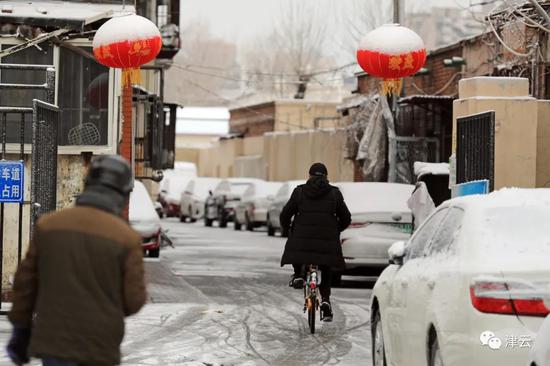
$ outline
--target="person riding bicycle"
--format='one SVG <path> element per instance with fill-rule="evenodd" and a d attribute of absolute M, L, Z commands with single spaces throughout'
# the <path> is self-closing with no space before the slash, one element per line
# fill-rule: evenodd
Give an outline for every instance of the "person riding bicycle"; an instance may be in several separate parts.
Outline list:
<path fill-rule="evenodd" d="M 321 309 L 324 321 L 332 321 L 332 308 L 330 303 L 332 270 L 343 270 L 345 266 L 340 240 L 340 233 L 348 227 L 351 222 L 351 215 L 338 188 L 330 185 L 326 166 L 321 163 L 315 163 L 310 168 L 308 181 L 295 189 L 280 215 L 280 222 L 283 229 L 288 229 L 290 232 L 281 261 L 281 266 L 292 263 L 294 270 L 289 285 L 297 289 L 303 288 L 305 275 L 304 270 L 304 265 L 312 264 L 320 267 L 322 274 L 321 283 L 319 288 L 322 299 Z"/>

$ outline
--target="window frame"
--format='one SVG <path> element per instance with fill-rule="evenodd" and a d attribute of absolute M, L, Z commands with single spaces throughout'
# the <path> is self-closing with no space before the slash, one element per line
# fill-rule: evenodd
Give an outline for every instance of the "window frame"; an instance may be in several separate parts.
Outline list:
<path fill-rule="evenodd" d="M 439 229 L 446 218 L 450 209 L 451 208 L 447 206 L 439 208 L 430 215 L 415 232 L 408 242 L 407 242 L 405 259 L 404 261 L 405 263 L 419 258 L 423 258 L 425 253 L 426 249 L 430 246 L 434 236 L 439 230 Z M 419 235 L 422 231 L 433 219 L 437 215 L 442 212 L 444 213 L 440 221 L 435 228 L 425 244 L 422 249 L 422 254 L 415 256 L 411 258 L 411 246 L 414 241 Z"/>
<path fill-rule="evenodd" d="M 120 72 L 118 69 L 109 68 L 109 83 L 108 106 L 107 129 L 108 133 L 106 145 L 80 145 L 58 146 L 58 155 L 79 155 L 84 152 L 90 152 L 96 155 L 107 155 L 116 154 L 117 147 L 119 112 L 119 100 L 121 95 Z M 53 65 L 56 71 L 55 80 L 55 100 L 54 104 L 58 106 L 59 84 L 60 48 L 61 47 L 52 43 L 53 51 Z M 14 37 L 4 37 L 0 39 L 0 48 L 21 44 L 24 42 Z M 85 38 L 67 40 L 66 42 L 78 47 L 92 47 L 92 41 Z M 6 149 L 7 153 L 19 153 L 21 146 L 17 143 L 6 143 Z M 32 144 L 25 144 L 24 149 L 25 154 L 32 154 Z"/>

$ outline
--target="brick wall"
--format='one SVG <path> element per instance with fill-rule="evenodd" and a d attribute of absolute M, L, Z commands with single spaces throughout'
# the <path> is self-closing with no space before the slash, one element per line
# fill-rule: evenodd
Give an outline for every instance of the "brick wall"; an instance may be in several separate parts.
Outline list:
<path fill-rule="evenodd" d="M 230 132 L 243 134 L 247 137 L 261 136 L 267 132 L 273 132 L 275 127 L 274 125 L 275 117 L 275 103 L 273 102 L 253 106 L 240 108 L 230 110 Z"/>
<path fill-rule="evenodd" d="M 457 45 L 433 53 L 428 56 L 425 66 L 429 71 L 429 74 L 406 78 L 404 85 L 405 95 L 424 94 L 455 95 L 458 93 L 458 82 L 462 76 L 458 74 L 462 69 L 459 67 L 444 67 L 443 60 L 452 58 L 453 56 L 463 57 L 463 49 L 462 45 Z"/>
<path fill-rule="evenodd" d="M 461 71 L 460 67 L 444 67 L 443 60 L 456 56 L 463 57 L 463 49 L 462 45 L 458 44 L 457 45 L 439 50 L 429 54 L 425 66 L 429 70 L 429 74 L 405 78 L 403 87 L 405 95 L 429 94 L 434 94 L 438 91 L 440 95 L 454 95 L 458 93 L 458 85 L 461 75 L 456 73 Z M 362 94 L 369 94 L 378 92 L 381 79 L 365 74 L 358 75 L 358 91 Z"/>

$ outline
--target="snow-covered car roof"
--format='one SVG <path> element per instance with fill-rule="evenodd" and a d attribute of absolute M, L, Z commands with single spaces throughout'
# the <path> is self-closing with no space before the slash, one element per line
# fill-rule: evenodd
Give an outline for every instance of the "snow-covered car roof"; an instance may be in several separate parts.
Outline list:
<path fill-rule="evenodd" d="M 205 198 L 210 190 L 214 190 L 221 181 L 221 178 L 199 177 L 191 180 L 185 189 L 190 191 L 189 192 L 198 197 Z"/>
<path fill-rule="evenodd" d="M 437 175 L 450 175 L 450 169 L 448 163 L 436 163 L 418 162 L 414 162 L 414 173 L 417 178 L 419 178 L 426 174 Z"/>
<path fill-rule="evenodd" d="M 414 189 L 414 185 L 391 183 L 361 182 L 343 182 L 334 184 L 340 188 L 345 201 L 352 215 L 356 214 L 388 212 L 397 213 L 406 213 L 410 212 L 407 202 L 411 195 Z"/>
<path fill-rule="evenodd" d="M 160 226 L 160 220 L 157 213 L 156 213 L 154 204 L 150 197 L 148 192 L 142 182 L 138 181 L 135 181 L 134 188 L 130 195 L 129 206 L 129 218 L 130 222 L 137 221 L 152 221 L 157 222 L 158 220 Z"/>
<path fill-rule="evenodd" d="M 261 182 L 256 184 L 250 185 L 248 189 L 244 192 L 243 197 L 251 198 L 254 197 L 267 197 L 271 195 L 275 195 L 282 186 L 284 184 L 281 182 Z"/>
<path fill-rule="evenodd" d="M 550 189 L 526 189 L 508 188 L 485 195 L 475 195 L 457 198 L 444 203 L 441 207 L 458 207 L 465 210 L 461 234 L 468 256 L 469 263 L 478 263 L 486 272 L 506 270 L 506 272 L 539 269 L 543 271 L 547 271 L 550 252 L 550 241 L 547 234 L 548 219 L 550 215 Z"/>
<path fill-rule="evenodd" d="M 504 188 L 486 195 L 474 195 L 455 198 L 443 205 L 455 205 L 467 208 L 476 208 L 481 209 L 485 208 L 502 207 L 538 206 L 548 208 L 550 207 L 550 188 L 537 188 L 533 189 L 513 188 Z"/>

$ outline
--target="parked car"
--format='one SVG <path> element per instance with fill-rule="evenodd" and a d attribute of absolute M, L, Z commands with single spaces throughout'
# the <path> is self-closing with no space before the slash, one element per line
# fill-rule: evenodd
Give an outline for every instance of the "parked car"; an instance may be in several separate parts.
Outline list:
<path fill-rule="evenodd" d="M 252 183 L 262 182 L 262 180 L 253 178 L 229 178 L 221 181 L 214 191 L 212 197 L 207 200 L 205 211 L 205 226 L 212 226 L 212 221 L 218 221 L 219 227 L 223 228 L 227 227 L 227 223 L 234 220 L 235 209 L 243 194 Z"/>
<path fill-rule="evenodd" d="M 487 195 L 468 196 L 445 202 L 425 221 L 408 241 L 395 243 L 389 250 L 390 261 L 394 263 L 384 270 L 375 285 L 371 302 L 371 327 L 374 365 L 386 364 L 396 366 L 439 365 L 453 366 L 472 365 L 493 365 L 506 366 L 527 365 L 529 358 L 529 345 L 549 311 L 539 290 L 540 284 L 548 284 L 550 276 L 548 262 L 550 247 L 546 230 L 550 213 L 550 189 L 507 189 Z"/>
<path fill-rule="evenodd" d="M 532 348 L 530 353 L 530 357 L 529 361 L 525 366 L 550 366 L 550 314 L 544 321 L 539 330 Z M 545 304 L 546 308 L 550 309 L 550 305 L 549 292 L 550 288 L 546 287 L 542 292 L 546 299 Z"/>
<path fill-rule="evenodd" d="M 142 244 L 144 253 L 151 257 L 159 257 L 160 249 L 160 244 L 161 226 L 160 219 L 156 211 L 152 200 L 144 185 L 139 181 L 135 181 L 134 188 L 130 195 L 129 206 L 129 220 L 131 227 L 141 235 L 143 240 Z"/>
<path fill-rule="evenodd" d="M 167 180 L 161 193 L 162 194 L 161 203 L 163 206 L 164 214 L 168 217 L 179 217 L 180 211 L 180 207 L 181 195 L 187 185 L 192 178 L 190 177 L 184 177 L 176 175 L 171 175 Z"/>
<path fill-rule="evenodd" d="M 275 236 L 276 231 L 280 231 L 282 237 L 288 237 L 288 232 L 282 229 L 280 223 L 280 214 L 283 208 L 286 204 L 295 188 L 299 185 L 306 182 L 303 180 L 296 180 L 294 181 L 288 181 L 284 183 L 280 188 L 275 195 L 273 200 L 270 205 L 267 212 L 267 232 L 269 236 Z"/>
<path fill-rule="evenodd" d="M 156 211 L 159 217 L 159 218 L 163 218 L 164 214 L 163 209 L 163 207 L 161 203 L 157 201 L 155 201 L 154 204 L 155 211 Z"/>
<path fill-rule="evenodd" d="M 346 272 L 334 273 L 333 281 L 336 285 L 341 279 L 342 274 L 351 275 L 361 275 L 378 276 L 388 264 L 388 249 L 394 242 L 408 239 L 412 232 L 412 214 L 406 203 L 414 189 L 413 185 L 390 183 L 349 183 L 337 183 L 337 184 L 352 215 L 352 222 L 349 228 L 341 233 L 342 249 L 346 264 Z"/>
<path fill-rule="evenodd" d="M 234 226 L 235 230 L 240 230 L 242 225 L 245 225 L 246 229 L 250 231 L 257 227 L 263 226 L 267 224 L 267 212 L 270 205 L 273 200 L 275 195 L 282 185 L 280 182 L 269 182 L 259 181 L 251 184 L 245 192 L 235 210 L 235 215 Z"/>
<path fill-rule="evenodd" d="M 196 164 L 188 162 L 176 162 L 174 169 L 168 169 L 163 171 L 163 179 L 159 183 L 159 187 L 157 201 L 161 203 L 163 207 L 165 213 L 167 209 L 166 195 L 168 191 L 170 181 L 172 177 L 181 178 L 187 178 L 189 179 L 197 177 L 197 169 Z"/>
<path fill-rule="evenodd" d="M 188 217 L 192 223 L 204 217 L 205 204 L 210 192 L 215 189 L 217 185 L 222 181 L 218 178 L 209 178 L 201 177 L 192 179 L 188 184 L 181 195 L 180 206 L 180 212 L 179 216 L 181 222 L 185 222 Z"/>

